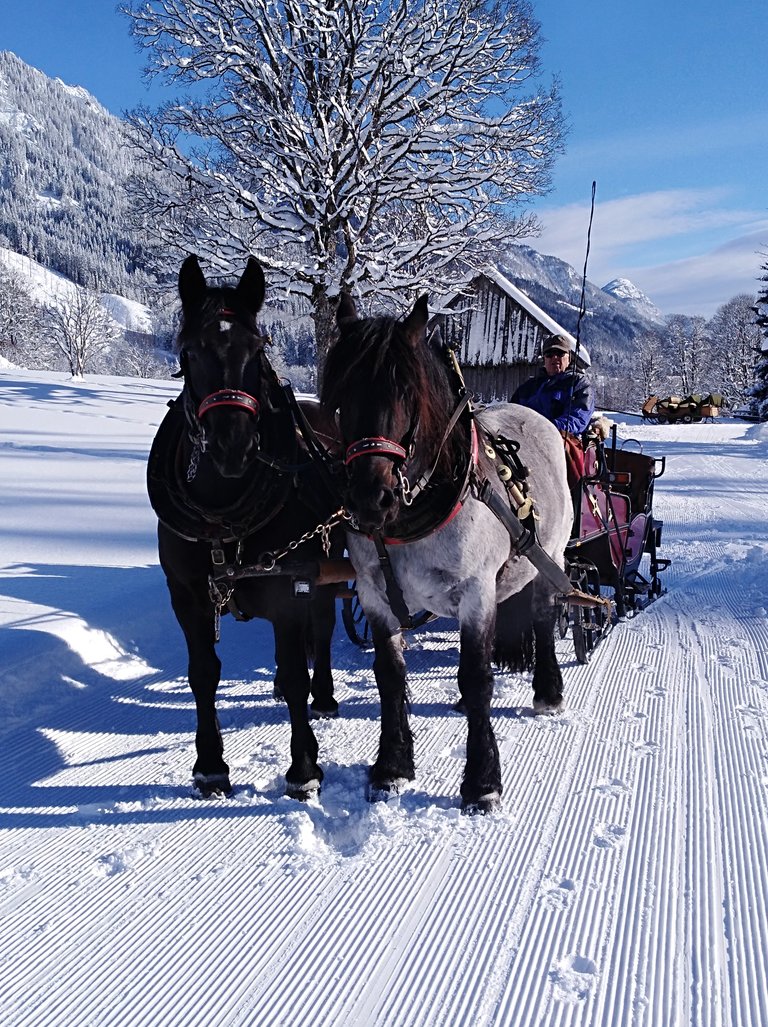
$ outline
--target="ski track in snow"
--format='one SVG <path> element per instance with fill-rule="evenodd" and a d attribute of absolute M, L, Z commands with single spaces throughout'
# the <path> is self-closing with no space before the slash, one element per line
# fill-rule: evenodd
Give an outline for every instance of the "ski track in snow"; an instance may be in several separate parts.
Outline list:
<path fill-rule="evenodd" d="M 376 753 L 378 707 L 369 653 L 357 650 L 337 628 L 333 654 L 342 716 L 315 725 L 326 776 L 320 799 L 303 805 L 282 796 L 289 737 L 286 709 L 271 700 L 271 635 L 267 624 L 222 624 L 223 677 L 218 704 L 236 793 L 228 800 L 202 802 L 192 795 L 194 704 L 185 679 L 186 657 L 156 560 L 153 516 L 143 495 L 144 463 L 152 436 L 176 385 L 107 378 L 75 383 L 56 376 L 7 371 L 0 462 L 5 482 L 0 600 L 4 660 L 0 673 L 0 732 L 6 767 L 0 812 L 0 1015 L 10 1027 L 145 1025 L 315 1025 L 319 1027 L 613 1025 L 736 1027 L 768 1023 L 768 595 L 768 429 L 739 422 L 653 427 L 625 417 L 619 433 L 668 458 L 656 491 L 655 513 L 665 521 L 661 555 L 672 558 L 663 598 L 610 632 L 586 667 L 576 664 L 569 638 L 560 643 L 568 708 L 556 718 L 533 717 L 526 676 L 498 675 L 493 714 L 504 774 L 504 811 L 485 818 L 463 818 L 457 804 L 464 756 L 464 719 L 455 714 L 457 649 L 454 625 L 438 620 L 408 640 L 418 780 L 395 802 L 370 806 L 364 800 L 366 769 Z"/>

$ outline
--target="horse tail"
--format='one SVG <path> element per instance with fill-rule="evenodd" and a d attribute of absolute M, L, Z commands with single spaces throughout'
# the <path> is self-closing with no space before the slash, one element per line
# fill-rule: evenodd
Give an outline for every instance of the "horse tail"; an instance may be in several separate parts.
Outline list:
<path fill-rule="evenodd" d="M 500 670 L 514 672 L 533 671 L 535 662 L 535 648 L 532 611 L 533 597 L 533 582 L 529 582 L 521 591 L 509 597 L 498 605 L 497 610 L 493 660 Z"/>

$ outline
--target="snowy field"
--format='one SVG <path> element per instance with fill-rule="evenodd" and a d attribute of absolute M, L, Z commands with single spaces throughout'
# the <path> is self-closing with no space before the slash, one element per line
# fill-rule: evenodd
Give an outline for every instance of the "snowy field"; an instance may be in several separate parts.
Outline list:
<path fill-rule="evenodd" d="M 569 639 L 561 644 L 568 708 L 557 718 L 532 717 L 530 684 L 523 676 L 499 676 L 493 710 L 504 775 L 504 811 L 489 818 L 463 818 L 456 806 L 464 753 L 464 719 L 452 713 L 457 655 L 453 625 L 438 621 L 412 638 L 409 652 L 418 774 L 415 785 L 393 804 L 368 806 L 363 786 L 379 733 L 370 654 L 356 649 L 337 628 L 334 656 L 341 717 L 317 726 L 326 780 L 319 802 L 304 806 L 281 795 L 288 748 L 287 711 L 271 699 L 271 634 L 268 625 L 223 623 L 220 713 L 236 792 L 230 800 L 202 802 L 192 797 L 194 706 L 185 678 L 185 653 L 156 560 L 155 521 L 144 490 L 145 455 L 177 383 L 58 376 L 0 371 L 0 626 L 0 728 L 4 773 L 0 810 L 0 1022 L 6 1027 L 311 1025 L 315 1027 L 635 1025 L 654 1027 L 755 1027 L 768 1023 L 768 428 L 741 422 L 661 427 L 620 416 L 620 434 L 667 458 L 667 472 L 657 485 L 655 513 L 664 520 L 665 597 L 609 634 L 587 667 L 576 664 Z"/>

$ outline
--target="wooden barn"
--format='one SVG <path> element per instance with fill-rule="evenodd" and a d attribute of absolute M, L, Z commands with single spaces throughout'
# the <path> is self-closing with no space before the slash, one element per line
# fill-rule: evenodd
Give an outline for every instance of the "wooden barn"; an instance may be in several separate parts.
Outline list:
<path fill-rule="evenodd" d="M 520 384 L 540 369 L 543 343 L 554 335 L 573 337 L 499 272 L 492 270 L 476 277 L 465 290 L 446 299 L 431 320 L 431 326 L 438 327 L 444 342 L 455 349 L 468 387 L 477 398 L 484 401 L 507 400 Z M 579 349 L 579 365 L 583 367 L 590 363 L 586 349 L 581 345 Z"/>

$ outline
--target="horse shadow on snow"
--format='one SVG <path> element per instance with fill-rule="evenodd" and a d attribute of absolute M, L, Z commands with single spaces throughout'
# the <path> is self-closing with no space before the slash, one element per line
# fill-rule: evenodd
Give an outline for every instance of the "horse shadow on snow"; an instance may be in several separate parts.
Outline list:
<path fill-rule="evenodd" d="M 88 810 L 117 803 L 141 803 L 156 797 L 175 798 L 192 795 L 191 785 L 170 786 L 150 777 L 142 784 L 57 784 L 55 778 L 64 771 L 113 762 L 118 776 L 121 761 L 156 755 L 158 772 L 170 763 L 184 768 L 194 742 L 195 706 L 186 679 L 186 656 L 170 606 L 163 574 L 158 566 L 125 568 L 26 564 L 0 578 L 0 602 L 8 615 L 1 630 L 3 662 L 0 668 L 0 736 L 6 759 L 0 827 L 41 826 L 73 822 L 57 810 Z M 271 629 L 265 621 L 236 626 L 227 616 L 221 624 L 226 673 L 219 691 L 225 708 L 232 679 L 254 683 L 245 695 L 239 686 L 230 708 L 223 711 L 224 727 L 248 725 L 279 724 L 288 719 L 285 708 L 272 700 L 273 648 Z M 236 808 L 222 805 L 218 810 L 206 810 L 205 815 L 236 815 Z M 137 819 L 164 818 L 163 810 L 143 810 Z M 105 754 L 104 735 L 114 735 L 114 751 Z M 185 750 L 178 763 L 173 750 Z M 168 810 L 168 820 L 180 816 Z"/>

